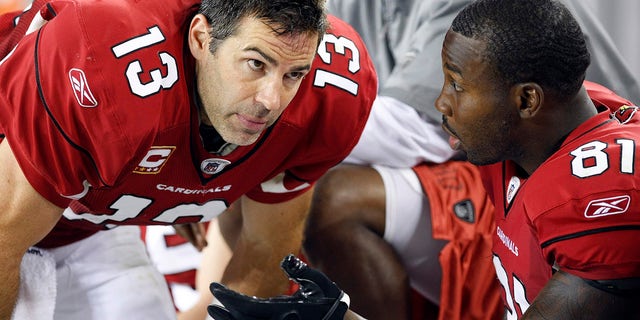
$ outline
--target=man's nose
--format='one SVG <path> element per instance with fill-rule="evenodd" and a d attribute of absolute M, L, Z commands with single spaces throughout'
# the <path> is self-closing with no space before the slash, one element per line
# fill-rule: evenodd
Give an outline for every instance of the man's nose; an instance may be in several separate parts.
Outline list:
<path fill-rule="evenodd" d="M 435 106 L 436 110 L 437 110 L 446 116 L 451 116 L 451 111 L 450 104 L 447 97 L 441 92 L 435 102 Z"/>
<path fill-rule="evenodd" d="M 256 97 L 256 101 L 262 105 L 268 110 L 272 111 L 276 111 L 282 107 L 281 102 L 281 98 L 284 91 L 284 87 L 280 80 L 272 79 L 266 79 L 257 93 Z"/>

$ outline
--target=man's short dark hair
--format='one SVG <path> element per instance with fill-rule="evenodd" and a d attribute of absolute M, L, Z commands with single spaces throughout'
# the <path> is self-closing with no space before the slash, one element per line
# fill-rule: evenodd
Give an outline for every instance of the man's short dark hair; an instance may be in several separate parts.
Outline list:
<path fill-rule="evenodd" d="M 576 94 L 583 82 L 587 68 L 590 62 L 590 56 L 584 36 L 578 23 L 565 6 L 555 0 L 478 0 L 465 7 L 457 16 L 452 24 L 452 30 L 467 37 L 483 41 L 487 46 L 485 58 L 496 67 L 497 75 L 510 84 L 526 82 L 534 82 L 554 92 L 560 97 L 569 98 Z"/>
<path fill-rule="evenodd" d="M 211 33 L 213 40 L 210 47 L 211 52 L 215 52 L 220 42 L 236 33 L 240 20 L 246 17 L 255 17 L 272 26 L 275 35 L 317 33 L 320 40 L 325 32 L 328 24 L 325 9 L 325 0 L 203 0 L 199 10 L 207 19 L 211 26 Z"/>

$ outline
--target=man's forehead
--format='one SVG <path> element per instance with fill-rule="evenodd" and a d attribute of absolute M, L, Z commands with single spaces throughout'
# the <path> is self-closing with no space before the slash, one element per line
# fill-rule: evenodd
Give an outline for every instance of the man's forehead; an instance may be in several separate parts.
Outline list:
<path fill-rule="evenodd" d="M 278 35 L 273 29 L 273 26 L 257 19 L 245 18 L 239 28 L 239 32 L 232 37 L 236 38 L 233 40 L 242 51 L 253 51 L 262 55 L 269 63 L 278 64 L 282 59 L 309 62 L 315 55 L 318 41 L 317 34 L 311 32 L 297 33 L 286 33 Z"/>
<path fill-rule="evenodd" d="M 481 40 L 470 38 L 463 35 L 452 30 L 449 30 L 446 35 L 442 51 L 443 59 L 454 69 L 458 69 L 457 72 L 462 72 L 464 68 L 470 64 L 479 64 L 484 62 L 486 57 L 486 43 Z"/>
<path fill-rule="evenodd" d="M 292 31 L 294 32 L 283 31 L 284 28 L 280 24 L 252 16 L 242 17 L 238 26 L 236 36 L 249 36 L 253 35 L 257 32 L 272 39 L 276 39 L 286 44 L 293 46 L 307 45 L 307 42 L 311 41 L 310 44 L 315 45 L 318 41 L 318 34 L 310 30 L 308 31 Z"/>

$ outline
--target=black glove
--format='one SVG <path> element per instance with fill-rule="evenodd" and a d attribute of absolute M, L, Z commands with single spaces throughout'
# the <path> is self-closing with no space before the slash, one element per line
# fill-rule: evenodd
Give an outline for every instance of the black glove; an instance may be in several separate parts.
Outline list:
<path fill-rule="evenodd" d="M 247 296 L 231 290 L 219 283 L 213 282 L 210 286 L 210 290 L 223 306 L 215 305 L 208 306 L 208 313 L 216 320 L 336 320 L 342 320 L 349 306 L 349 296 L 345 293 L 323 273 L 310 267 L 293 255 L 289 255 L 282 260 L 281 267 L 289 277 L 299 285 L 299 289 L 291 296 L 281 296 L 269 298 L 260 298 Z"/>

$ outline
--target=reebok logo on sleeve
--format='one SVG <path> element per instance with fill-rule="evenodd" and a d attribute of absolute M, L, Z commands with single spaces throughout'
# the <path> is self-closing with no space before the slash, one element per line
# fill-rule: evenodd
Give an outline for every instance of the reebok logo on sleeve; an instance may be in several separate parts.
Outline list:
<path fill-rule="evenodd" d="M 584 215 L 587 218 L 595 218 L 612 215 L 625 213 L 629 207 L 630 203 L 630 196 L 624 195 L 625 196 L 620 196 L 595 200 L 590 202 L 585 210 Z"/>
<path fill-rule="evenodd" d="M 83 71 L 76 68 L 72 68 L 69 72 L 69 77 L 74 94 L 77 101 L 82 107 L 92 108 L 97 106 L 98 104 L 97 100 L 94 97 L 90 89 L 85 75 Z"/>

